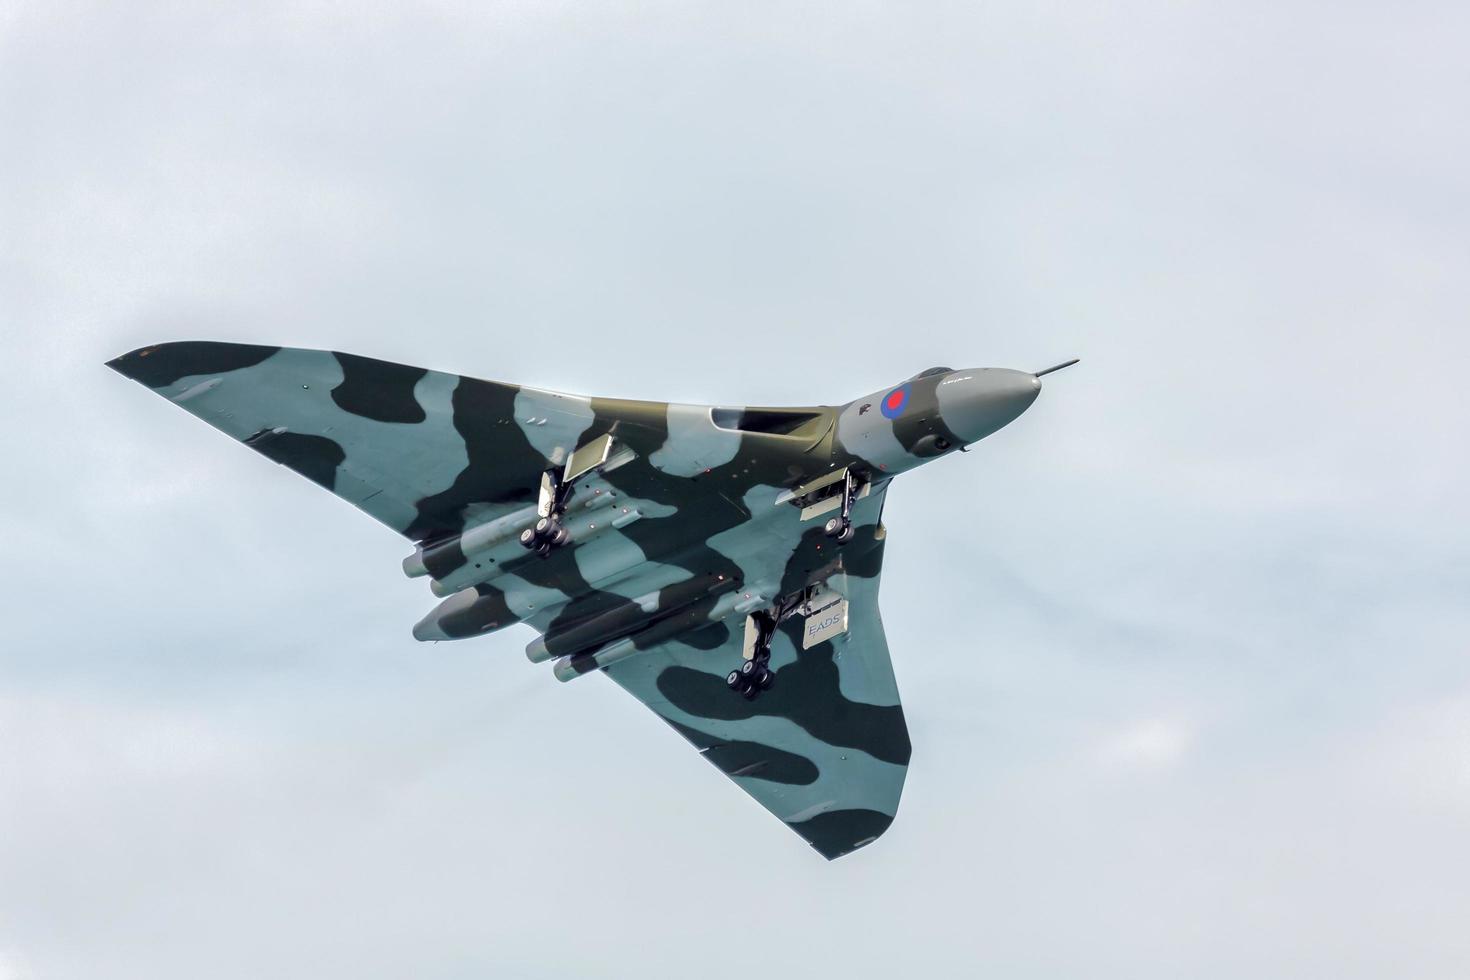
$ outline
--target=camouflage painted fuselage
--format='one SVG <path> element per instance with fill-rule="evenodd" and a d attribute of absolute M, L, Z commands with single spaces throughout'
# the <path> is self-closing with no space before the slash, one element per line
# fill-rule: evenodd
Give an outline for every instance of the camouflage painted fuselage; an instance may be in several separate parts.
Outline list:
<path fill-rule="evenodd" d="M 671 723 L 722 770 L 829 858 L 845 853 L 883 833 L 895 814 L 911 749 L 876 605 L 885 531 L 879 520 L 888 483 L 897 474 L 975 442 L 1025 411 L 1041 387 L 1035 375 L 1003 369 L 933 370 L 839 407 L 729 408 L 581 397 L 450 375 L 335 352 L 184 341 L 143 348 L 109 364 L 273 460 L 311 479 L 416 543 L 404 571 L 427 576 L 442 601 L 413 631 L 423 641 L 472 637 L 524 621 L 542 634 L 527 650 L 533 660 L 559 658 L 557 676 L 602 670 Z M 739 661 L 746 618 L 819 583 L 844 597 L 851 612 L 845 633 L 804 649 L 799 618 L 785 619 L 769 651 L 776 684 L 753 701 L 731 694 L 723 677 Z M 543 557 L 520 547 L 514 534 L 536 519 L 540 480 L 602 435 L 615 447 L 607 462 L 573 480 L 563 519 L 571 541 Z M 863 486 L 851 509 L 852 539 L 839 544 L 804 507 L 826 491 L 803 491 L 845 471 Z"/>

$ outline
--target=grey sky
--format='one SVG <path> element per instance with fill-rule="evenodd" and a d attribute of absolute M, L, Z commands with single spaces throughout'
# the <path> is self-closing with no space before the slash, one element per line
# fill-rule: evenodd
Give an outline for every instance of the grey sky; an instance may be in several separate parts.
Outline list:
<path fill-rule="evenodd" d="M 846 976 L 1463 978 L 1470 969 L 1470 403 L 1469 7 L 1451 4 L 1243 4 L 515 4 L 459 8 L 12 3 L 0 9 L 0 503 L 0 613 L 0 978 Z M 890 494 L 883 610 L 916 749 L 899 820 L 875 847 L 827 865 L 609 682 L 558 683 L 523 658 L 526 631 L 427 647 L 408 634 L 433 597 L 400 575 L 401 539 L 101 367 L 115 353 L 181 337 L 335 348 L 477 376 L 597 394 L 722 403 L 840 402 L 935 364 L 1035 368 L 1080 355 L 1027 415 L 973 452 L 902 478 Z"/>

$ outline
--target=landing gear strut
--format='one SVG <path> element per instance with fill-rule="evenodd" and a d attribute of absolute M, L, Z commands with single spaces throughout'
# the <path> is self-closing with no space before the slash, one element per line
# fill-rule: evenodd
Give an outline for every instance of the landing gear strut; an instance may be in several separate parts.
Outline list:
<path fill-rule="evenodd" d="M 775 683 L 775 672 L 770 668 L 771 646 L 779 623 L 800 611 L 810 590 L 804 589 L 778 600 L 772 608 L 753 613 L 748 618 L 743 660 L 739 666 L 725 677 L 727 686 L 747 700 L 754 700 L 760 693 L 771 690 Z"/>
<path fill-rule="evenodd" d="M 861 488 L 856 478 L 850 469 L 844 474 L 840 514 L 829 519 L 824 526 L 824 534 L 843 545 L 851 540 L 854 535 L 850 514 L 853 504 Z"/>
<path fill-rule="evenodd" d="M 763 612 L 751 617 L 756 631 L 754 647 L 747 651 L 747 659 L 743 660 L 739 667 L 728 674 L 726 680 L 727 686 L 747 700 L 754 700 L 761 692 L 773 688 L 776 673 L 769 668 L 770 644 L 776 628 L 775 618 L 769 613 Z"/>
<path fill-rule="evenodd" d="M 539 518 L 533 527 L 524 529 L 518 537 L 521 545 L 544 559 L 555 549 L 569 543 L 571 533 L 561 522 L 574 487 L 573 483 L 562 479 L 557 469 L 551 469 L 543 473 L 538 503 Z"/>

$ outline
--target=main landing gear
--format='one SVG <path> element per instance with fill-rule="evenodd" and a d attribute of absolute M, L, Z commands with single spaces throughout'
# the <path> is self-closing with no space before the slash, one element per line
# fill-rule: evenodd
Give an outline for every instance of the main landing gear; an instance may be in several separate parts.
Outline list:
<path fill-rule="evenodd" d="M 771 690 L 775 683 L 775 672 L 770 668 L 771 646 L 779 624 L 802 609 L 809 590 L 804 589 L 778 600 L 772 608 L 752 613 L 747 617 L 742 663 L 726 677 L 727 686 L 747 700 L 754 700 L 760 693 Z"/>
<path fill-rule="evenodd" d="M 750 621 L 754 627 L 755 633 L 753 647 L 748 636 L 746 656 L 738 668 L 727 674 L 726 683 L 729 688 L 749 701 L 754 699 L 763 691 L 770 690 L 774 685 L 776 673 L 769 668 L 770 644 L 776 628 L 775 620 L 770 613 L 762 612 L 752 616 Z"/>
<path fill-rule="evenodd" d="M 574 488 L 574 483 L 562 479 L 556 468 L 543 473 L 538 504 L 539 518 L 533 527 L 524 529 L 518 537 L 521 545 L 544 559 L 556 548 L 563 546 L 570 541 L 570 532 L 562 523 L 568 501 Z"/>
<path fill-rule="evenodd" d="M 824 533 L 841 545 L 851 540 L 854 535 L 854 530 L 851 523 L 851 509 L 861 488 L 856 478 L 850 469 L 844 475 L 840 513 L 827 521 L 824 527 Z"/>

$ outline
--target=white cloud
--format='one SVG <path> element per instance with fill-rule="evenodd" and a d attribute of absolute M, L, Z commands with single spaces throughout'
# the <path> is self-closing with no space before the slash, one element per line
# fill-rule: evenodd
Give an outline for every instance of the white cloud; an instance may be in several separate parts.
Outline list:
<path fill-rule="evenodd" d="M 0 980 L 31 980 L 31 975 L 21 967 L 19 959 L 13 954 L 0 948 Z"/>
<path fill-rule="evenodd" d="M 1364 794 L 1413 802 L 1427 811 L 1459 814 L 1461 819 L 1470 812 L 1470 690 L 1439 696 L 1399 707 L 1362 738 L 1343 759 L 1344 780 L 1350 779 Z"/>
<path fill-rule="evenodd" d="M 1155 770 L 1171 768 L 1183 761 L 1194 741 L 1195 733 L 1191 725 L 1179 719 L 1163 718 L 1152 718 L 1133 722 L 1098 739 L 1095 749 L 1095 758 L 1106 768 L 1128 770 Z"/>

